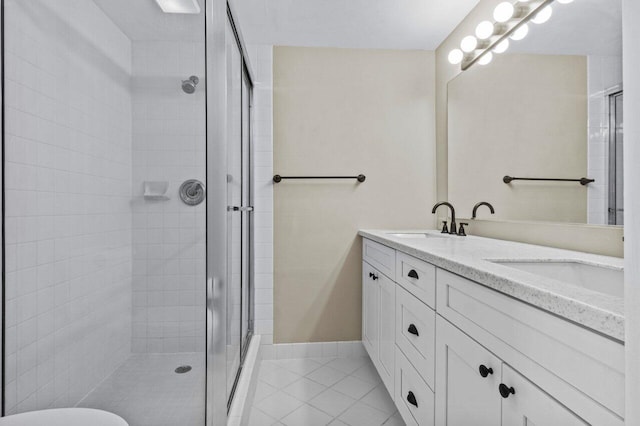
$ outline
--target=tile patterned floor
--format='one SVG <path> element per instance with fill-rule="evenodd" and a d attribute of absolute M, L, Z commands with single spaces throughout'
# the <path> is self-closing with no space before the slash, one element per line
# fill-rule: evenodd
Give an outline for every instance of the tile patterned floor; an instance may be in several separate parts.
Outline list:
<path fill-rule="evenodd" d="M 342 426 L 405 426 L 373 365 L 367 356 L 356 358 L 338 358 L 265 360 L 260 363 L 259 378 L 249 419 L 249 426 L 319 426 L 323 425 Z"/>
<path fill-rule="evenodd" d="M 80 402 L 77 406 L 102 409 L 118 414 L 126 420 L 130 426 L 200 426 L 205 424 L 205 354 L 184 353 L 182 354 L 134 354 L 110 376 Z M 192 370 L 184 374 L 174 373 L 175 368 L 182 365 L 191 365 Z"/>

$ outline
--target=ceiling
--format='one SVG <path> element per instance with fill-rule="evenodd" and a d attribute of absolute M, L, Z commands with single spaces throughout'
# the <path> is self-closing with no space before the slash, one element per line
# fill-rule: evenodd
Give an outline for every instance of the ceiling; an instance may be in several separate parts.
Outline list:
<path fill-rule="evenodd" d="M 164 14 L 154 0 L 93 0 L 114 23 L 133 41 L 147 40 L 172 41 L 204 41 L 204 12 L 196 15 L 186 14 Z M 198 0 L 202 11 L 204 11 L 204 0 Z"/>
<path fill-rule="evenodd" d="M 478 0 L 300 0 L 233 0 L 233 7 L 246 43 L 297 46 L 357 48 L 413 49 L 435 50 L 441 43 L 476 5 Z"/>
<path fill-rule="evenodd" d="M 589 55 L 607 55 L 622 56 L 622 11 L 621 0 L 577 0 L 569 4 L 554 3 L 552 18 L 542 25 L 530 24 L 530 34 L 522 41 L 512 42 L 508 52 L 515 53 L 558 54 Z"/>
<path fill-rule="evenodd" d="M 235 14 L 246 43 L 300 46 L 403 49 L 421 49 L 434 50 L 464 18 L 479 0 L 259 0 L 232 0 Z M 204 13 L 196 15 L 164 14 L 154 0 L 93 0 L 105 13 L 131 40 L 202 41 L 204 37 Z M 203 11 L 205 0 L 198 0 Z"/>

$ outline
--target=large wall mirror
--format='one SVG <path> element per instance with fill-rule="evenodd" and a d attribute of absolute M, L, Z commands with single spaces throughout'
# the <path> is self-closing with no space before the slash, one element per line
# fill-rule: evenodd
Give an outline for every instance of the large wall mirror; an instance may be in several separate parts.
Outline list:
<path fill-rule="evenodd" d="M 497 211 L 491 217 L 485 209 L 477 216 L 485 219 L 582 223 L 597 225 L 623 225 L 623 196 L 622 143 L 623 133 L 622 106 L 623 92 L 622 61 L 621 0 L 582 0 L 567 4 L 553 3 L 553 15 L 549 21 L 540 25 L 529 23 L 530 32 L 524 40 L 512 41 L 506 53 L 494 55 L 491 63 L 484 66 L 477 64 L 450 81 L 448 87 L 448 154 L 449 200 L 465 215 L 479 201 L 491 202 Z M 549 179 L 594 179 L 584 186 L 579 182 L 515 180 L 505 184 L 504 176 Z"/>

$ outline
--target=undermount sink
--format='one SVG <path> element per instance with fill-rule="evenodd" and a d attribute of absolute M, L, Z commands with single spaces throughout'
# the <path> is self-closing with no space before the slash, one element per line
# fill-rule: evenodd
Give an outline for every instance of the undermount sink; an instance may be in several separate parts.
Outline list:
<path fill-rule="evenodd" d="M 417 232 L 415 233 L 388 233 L 388 235 L 399 238 L 413 239 L 432 238 L 446 238 L 449 236 L 447 235 L 440 234 L 422 233 Z"/>
<path fill-rule="evenodd" d="M 619 297 L 624 297 L 624 272 L 622 268 L 609 267 L 583 263 L 578 261 L 530 260 L 490 260 L 491 262 L 560 281 L 568 283 L 601 293 Z"/>

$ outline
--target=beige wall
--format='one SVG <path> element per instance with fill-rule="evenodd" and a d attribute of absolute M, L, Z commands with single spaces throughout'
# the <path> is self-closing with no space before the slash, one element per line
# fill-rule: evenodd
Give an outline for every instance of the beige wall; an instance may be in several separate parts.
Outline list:
<path fill-rule="evenodd" d="M 274 172 L 283 175 L 301 175 L 366 174 L 366 182 L 359 184 L 352 180 L 326 181 L 284 181 L 274 186 L 274 343 L 356 340 L 361 339 L 361 243 L 356 231 L 361 228 L 428 228 L 434 222 L 430 210 L 435 200 L 435 79 L 434 52 L 277 47 L 274 51 Z"/>
<path fill-rule="evenodd" d="M 469 231 L 475 235 L 544 245 L 555 247 L 571 249 L 579 242 L 582 251 L 623 257 L 622 229 L 614 227 L 563 225 L 542 222 L 534 224 L 507 222 L 496 222 L 488 226 L 479 223 L 470 225 Z M 495 6 L 503 0 L 481 0 L 474 9 L 436 50 L 436 130 L 437 180 L 437 199 L 448 199 L 448 137 L 447 88 L 448 82 L 460 73 L 460 67 L 448 63 L 447 56 L 451 49 L 458 47 L 462 38 L 467 35 L 473 34 L 478 23 L 491 17 Z"/>
<path fill-rule="evenodd" d="M 585 56 L 508 54 L 498 56 L 491 65 L 474 67 L 448 82 L 448 198 L 462 215 L 469 216 L 474 205 L 480 201 L 490 201 L 497 211 L 491 219 L 550 221 L 577 223 L 587 223 L 587 187 L 574 183 L 542 182 L 517 182 L 507 185 L 502 180 L 505 175 L 527 177 L 581 178 L 587 175 L 587 115 L 587 65 Z"/>

